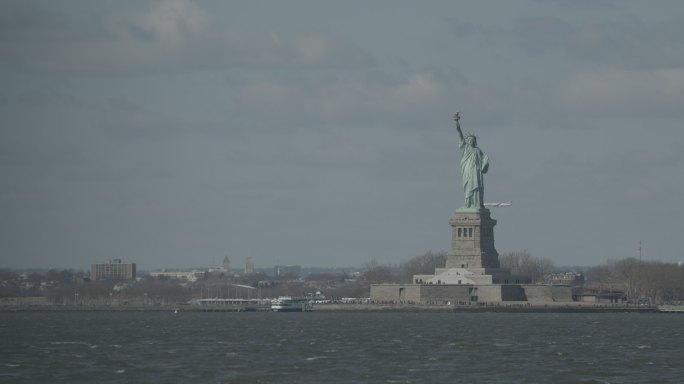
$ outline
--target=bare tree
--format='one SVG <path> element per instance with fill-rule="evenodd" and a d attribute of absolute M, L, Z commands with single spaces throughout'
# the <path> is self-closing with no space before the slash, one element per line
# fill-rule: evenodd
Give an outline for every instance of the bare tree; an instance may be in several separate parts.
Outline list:
<path fill-rule="evenodd" d="M 546 258 L 535 258 L 526 250 L 516 251 L 504 253 L 499 257 L 501 267 L 509 269 L 513 275 L 529 277 L 532 282 L 540 282 L 544 280 L 544 276 L 553 271 L 555 267 L 552 261 Z"/>
<path fill-rule="evenodd" d="M 432 274 L 435 272 L 435 268 L 444 268 L 446 263 L 446 251 L 435 252 L 429 251 L 423 254 L 418 255 L 402 263 L 401 262 L 399 273 L 400 282 L 407 283 L 412 282 L 414 275 L 421 274 Z"/>
<path fill-rule="evenodd" d="M 609 261 L 605 264 L 593 267 L 587 272 L 587 281 L 591 287 L 599 291 L 609 291 L 618 290 L 623 291 L 629 300 L 635 302 L 645 301 L 652 304 L 671 303 L 678 303 L 684 301 L 684 268 L 676 264 L 651 261 L 644 262 L 631 258 L 615 261 Z"/>
<path fill-rule="evenodd" d="M 373 260 L 364 265 L 364 271 L 361 276 L 360 280 L 367 284 L 388 283 L 392 283 L 397 282 L 397 278 L 393 272 L 393 268 L 389 265 L 383 265 L 379 264 L 376 260 Z"/>

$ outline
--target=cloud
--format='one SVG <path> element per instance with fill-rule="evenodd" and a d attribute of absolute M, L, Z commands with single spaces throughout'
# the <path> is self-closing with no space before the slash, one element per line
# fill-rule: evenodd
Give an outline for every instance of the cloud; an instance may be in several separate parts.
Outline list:
<path fill-rule="evenodd" d="M 268 68 L 281 67 L 324 68 L 362 67 L 372 65 L 372 58 L 353 44 L 337 37 L 318 34 L 288 36 L 265 30 L 250 30 L 231 25 L 220 24 L 217 19 L 192 1 L 152 1 L 140 9 L 124 9 L 88 20 L 78 20 L 47 9 L 35 3 L 6 3 L 2 6 L 4 15 L 0 20 L 0 62 L 23 71 L 43 73 L 65 73 L 77 75 L 137 75 L 153 73 L 171 73 L 210 69 L 235 68 Z"/>
<path fill-rule="evenodd" d="M 618 121 L 629 119 L 645 124 L 649 119 L 668 119 L 678 121 L 684 118 L 684 111 L 681 106 L 684 95 L 684 68 L 640 69 L 625 69 L 609 67 L 588 68 L 579 67 L 542 75 L 528 82 L 525 88 L 498 86 L 493 89 L 479 89 L 479 100 L 492 100 L 480 108 L 493 116 L 500 115 L 495 123 L 507 119 L 516 119 L 550 129 L 565 129 L 569 130 L 584 129 L 594 130 L 599 128 L 603 118 Z M 493 108 L 486 109 L 488 105 Z"/>
<path fill-rule="evenodd" d="M 0 2 L 0 44 L 6 45 L 13 44 L 48 44 L 71 43 L 91 41 L 96 41 L 104 37 L 104 31 L 92 24 L 84 23 L 78 23 L 67 15 L 53 11 L 50 7 L 41 6 L 40 2 L 25 0 L 8 1 Z"/>
<path fill-rule="evenodd" d="M 609 18 L 598 15 L 575 21 L 561 14 L 551 15 L 538 14 L 521 17 L 517 20 L 517 24 L 511 27 L 491 27 L 451 18 L 446 20 L 456 38 L 486 38 L 489 43 L 495 42 L 514 41 L 531 56 L 559 54 L 582 63 L 595 63 L 627 69 L 679 68 L 684 66 L 684 24 L 675 17 L 658 21 L 648 21 L 626 12 L 614 14 Z M 574 1 L 568 2 L 577 5 Z"/>
<path fill-rule="evenodd" d="M 236 90 L 240 96 L 236 98 L 236 104 L 231 107 L 236 115 L 249 116 L 248 124 L 259 127 L 280 125 L 304 127 L 314 125 L 320 129 L 327 127 L 388 125 L 396 127 L 414 127 L 435 113 L 448 99 L 449 88 L 436 74 L 428 72 L 411 73 L 404 76 L 388 76 L 372 71 L 368 72 L 340 74 L 322 79 L 313 75 L 305 80 L 275 77 L 266 77 L 259 81 L 250 81 L 240 85 Z"/>
<path fill-rule="evenodd" d="M 454 35 L 459 38 L 464 38 L 473 36 L 487 31 L 487 29 L 480 25 L 477 25 L 470 22 L 461 20 L 457 18 L 452 17 L 448 17 L 446 20 L 447 24 L 451 30 Z"/>
<path fill-rule="evenodd" d="M 450 80 L 432 72 L 420 72 L 394 76 L 390 76 L 374 71 L 343 71 L 330 74 L 325 71 L 310 71 L 304 76 L 264 70 L 253 76 L 237 76 L 202 87 L 202 94 L 209 94 L 213 96 L 198 105 L 191 96 L 181 93 L 165 94 L 163 104 L 147 102 L 147 94 L 117 94 L 100 103 L 96 109 L 97 125 L 109 138 L 126 139 L 151 139 L 190 134 L 207 135 L 217 139 L 236 139 L 242 136 L 271 132 L 321 131 L 325 132 L 373 129 L 380 126 L 391 127 L 396 130 L 431 126 L 438 115 L 448 125 L 452 108 L 448 105 L 453 91 L 448 85 Z M 141 88 L 146 89 L 145 80 L 141 79 Z"/>
<path fill-rule="evenodd" d="M 142 12 L 125 9 L 108 16 L 106 20 L 106 28 L 112 36 L 116 36 L 124 40 L 133 40 L 146 42 L 155 41 L 166 46 L 182 45 L 186 39 L 198 34 L 205 33 L 210 26 L 211 20 L 209 14 L 189 1 L 175 0 L 149 2 L 149 7 Z"/>
<path fill-rule="evenodd" d="M 604 8 L 616 8 L 620 2 L 616 0 L 603 0 L 599 1 L 593 0 L 536 0 L 537 3 L 548 3 L 555 4 L 561 8 L 578 9 L 595 8 L 593 9 Z"/>
<path fill-rule="evenodd" d="M 5 167 L 11 166 L 28 167 L 44 166 L 45 164 L 49 164 L 54 167 L 79 165 L 86 161 L 86 155 L 80 148 L 74 145 L 61 144 L 45 148 L 39 145 L 28 146 L 24 145 L 21 149 L 14 146 L 0 146 L 0 166 Z"/>
<path fill-rule="evenodd" d="M 624 68 L 663 68 L 684 66 L 684 26 L 679 21 L 669 20 L 656 23 L 647 23 L 633 17 L 624 17 L 616 21 L 590 20 L 574 24 L 555 16 L 529 16 L 521 19 L 517 27 L 505 32 L 508 36 L 515 36 L 524 49 L 531 54 L 559 52 L 576 59 L 598 62 Z"/>
<path fill-rule="evenodd" d="M 640 18 L 627 12 L 612 12 L 608 18 L 598 10 L 589 17 L 574 20 L 569 12 L 546 15 L 541 11 L 519 18 L 513 26 L 492 27 L 481 24 L 451 20 L 454 35 L 478 44 L 487 42 L 487 48 L 477 52 L 498 51 L 502 57 L 515 57 L 524 67 L 517 67 L 514 61 L 506 71 L 517 71 L 513 77 L 499 79 L 492 71 L 492 82 L 472 81 L 452 85 L 456 88 L 452 95 L 456 101 L 462 95 L 468 95 L 462 108 L 487 116 L 485 123 L 494 125 L 513 120 L 550 128 L 571 129 L 597 129 L 598 123 L 587 117 L 608 118 L 615 116 L 635 118 L 667 118 L 682 119 L 684 112 L 679 106 L 684 96 L 684 24 L 672 17 L 654 21 Z M 480 60 L 490 58 L 482 53 Z M 492 63 L 483 63 L 487 69 Z"/>
<path fill-rule="evenodd" d="M 684 98 L 684 67 L 675 69 L 637 70 L 604 70 L 593 72 L 582 72 L 568 78 L 559 88 L 558 98 L 560 103 L 571 106 L 577 112 L 599 116 L 626 116 L 646 118 L 651 117 L 663 117 L 680 118 L 684 117 L 684 112 L 681 107 L 681 102 Z"/>

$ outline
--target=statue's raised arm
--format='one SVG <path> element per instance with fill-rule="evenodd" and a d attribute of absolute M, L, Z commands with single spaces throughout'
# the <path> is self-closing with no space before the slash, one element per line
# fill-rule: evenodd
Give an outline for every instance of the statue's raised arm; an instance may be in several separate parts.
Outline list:
<path fill-rule="evenodd" d="M 461 130 L 459 121 L 460 119 L 460 113 L 458 110 L 454 115 L 454 120 L 456 123 L 456 127 L 459 134 L 460 140 L 464 140 L 464 138 Z"/>

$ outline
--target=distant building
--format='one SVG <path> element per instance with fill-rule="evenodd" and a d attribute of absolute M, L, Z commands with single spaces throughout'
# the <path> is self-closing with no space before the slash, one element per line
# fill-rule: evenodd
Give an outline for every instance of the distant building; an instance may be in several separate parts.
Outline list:
<path fill-rule="evenodd" d="M 230 275 L 230 271 L 225 268 L 222 266 L 218 267 L 211 267 L 207 269 L 207 273 L 212 276 L 225 276 Z"/>
<path fill-rule="evenodd" d="M 289 276 L 292 277 L 300 277 L 301 273 L 301 266 L 297 265 L 291 266 L 286 266 L 278 265 L 274 267 L 274 276 L 277 277 Z"/>
<path fill-rule="evenodd" d="M 157 279 L 164 278 L 179 280 L 190 282 L 195 282 L 205 273 L 196 271 L 188 272 L 170 272 L 162 271 L 160 272 L 150 272 L 150 276 Z"/>
<path fill-rule="evenodd" d="M 568 285 L 575 286 L 584 284 L 585 279 L 584 275 L 580 273 L 570 272 L 564 272 L 562 273 L 555 273 L 549 274 L 545 276 L 545 281 L 551 284 Z"/>
<path fill-rule="evenodd" d="M 249 275 L 254 274 L 254 265 L 252 261 L 252 257 L 247 257 L 246 260 L 244 270 L 244 275 Z"/>
<path fill-rule="evenodd" d="M 622 304 L 628 301 L 625 292 L 621 290 L 616 290 L 598 286 L 594 287 L 573 287 L 572 295 L 574 301 L 597 303 L 603 303 Z"/>
<path fill-rule="evenodd" d="M 134 280 L 136 277 L 136 263 L 125 263 L 120 259 L 114 259 L 101 263 L 91 264 L 91 280 L 95 281 L 110 280 Z"/>
<path fill-rule="evenodd" d="M 227 255 L 224 257 L 223 264 L 223 268 L 228 271 L 230 271 L 230 261 Z"/>

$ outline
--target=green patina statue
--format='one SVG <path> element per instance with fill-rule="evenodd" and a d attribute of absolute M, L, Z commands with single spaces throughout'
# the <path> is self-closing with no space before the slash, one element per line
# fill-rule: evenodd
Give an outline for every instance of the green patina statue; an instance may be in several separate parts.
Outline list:
<path fill-rule="evenodd" d="M 454 116 L 458 133 L 460 138 L 459 147 L 463 153 L 462 158 L 460 163 L 461 167 L 463 190 L 465 195 L 465 202 L 462 209 L 471 210 L 476 210 L 485 209 L 483 198 L 484 191 L 483 174 L 488 171 L 489 163 L 489 159 L 477 146 L 476 137 L 470 133 L 463 135 L 459 122 L 460 118 L 460 112 L 457 112 Z"/>

